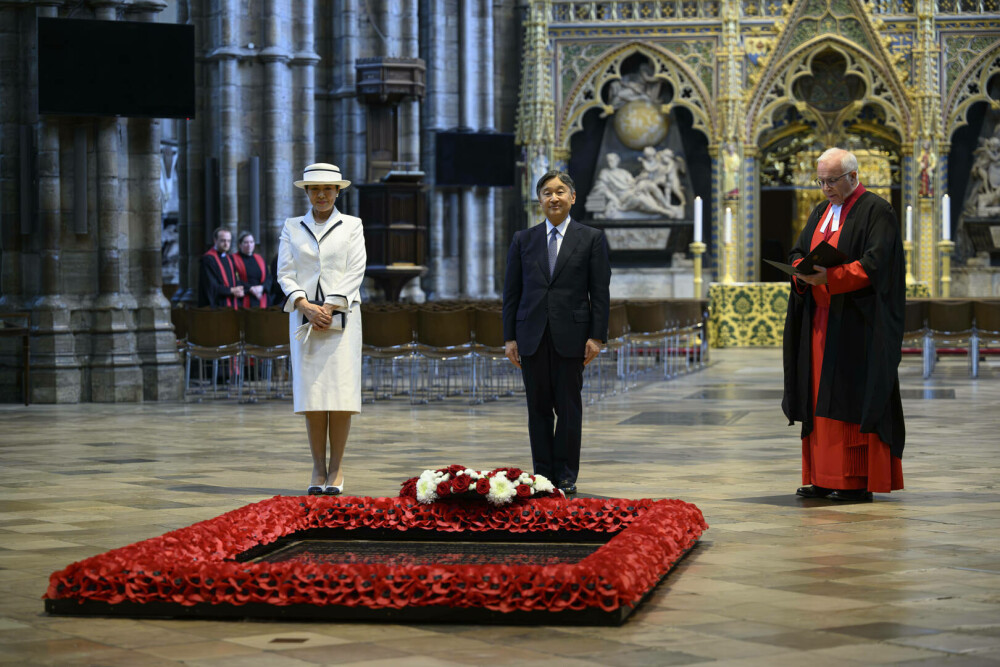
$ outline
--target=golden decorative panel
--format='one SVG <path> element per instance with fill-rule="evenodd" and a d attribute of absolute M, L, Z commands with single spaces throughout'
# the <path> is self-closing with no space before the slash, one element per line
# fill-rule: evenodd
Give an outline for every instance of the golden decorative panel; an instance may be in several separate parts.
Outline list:
<path fill-rule="evenodd" d="M 709 345 L 714 347 L 781 346 L 790 286 L 787 282 L 776 283 L 711 283 L 709 290 L 710 314 L 708 323 Z"/>

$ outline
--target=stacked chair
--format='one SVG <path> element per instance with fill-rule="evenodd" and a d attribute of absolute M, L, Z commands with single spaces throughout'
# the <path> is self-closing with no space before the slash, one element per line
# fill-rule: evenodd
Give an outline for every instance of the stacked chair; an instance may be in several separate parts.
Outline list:
<path fill-rule="evenodd" d="M 478 370 L 474 375 L 478 380 L 473 386 L 473 403 L 479 403 L 498 399 L 502 396 L 510 396 L 523 388 L 519 372 L 505 356 L 505 344 L 503 330 L 502 310 L 499 304 L 475 305 L 473 319 L 473 347 L 474 363 Z"/>
<path fill-rule="evenodd" d="M 187 310 L 186 325 L 187 336 L 184 348 L 185 360 L 185 395 L 206 396 L 211 387 L 211 398 L 218 398 L 220 380 L 225 387 L 224 398 L 232 398 L 234 387 L 236 399 L 242 399 L 242 371 L 243 351 L 240 312 L 232 309 L 192 308 Z"/>
<path fill-rule="evenodd" d="M 667 371 L 668 365 L 666 352 L 674 329 L 667 324 L 667 304 L 661 300 L 626 301 L 629 336 L 630 366 L 626 388 L 634 387 L 643 375 L 659 370 L 662 366 L 664 377 L 670 377 Z"/>
<path fill-rule="evenodd" d="M 985 353 L 1000 354 L 1000 301 L 994 300 L 979 300 L 974 303 L 974 324 L 970 352 L 972 356 L 971 372 L 973 378 L 977 378 L 979 374 L 979 366 L 980 356 Z"/>
<path fill-rule="evenodd" d="M 411 394 L 411 384 L 412 370 L 416 362 L 416 347 L 414 337 L 416 326 L 416 311 L 394 304 L 376 305 L 362 304 L 363 352 L 363 400 L 374 401 L 388 399 L 400 394 Z"/>
<path fill-rule="evenodd" d="M 520 372 L 505 358 L 502 308 L 498 301 L 450 300 L 417 305 L 390 303 L 366 303 L 361 306 L 363 339 L 362 380 L 363 401 L 370 402 L 405 396 L 415 405 L 457 396 L 477 404 L 524 392 Z M 186 395 L 195 397 L 234 398 L 251 402 L 265 398 L 287 398 L 291 393 L 288 315 L 276 307 L 246 310 L 195 308 L 174 308 L 172 318 L 186 367 Z M 601 354 L 584 371 L 584 397 L 590 402 L 634 388 L 641 379 L 669 378 L 702 367 L 706 360 L 705 303 L 699 299 L 615 301 L 610 308 L 609 339 Z"/>
<path fill-rule="evenodd" d="M 584 394 L 589 404 L 603 397 L 623 393 L 628 390 L 628 383 L 631 376 L 631 340 L 629 334 L 629 322 L 625 302 L 613 302 L 609 309 L 609 327 L 607 343 L 598 358 L 585 369 L 584 378 Z"/>
<path fill-rule="evenodd" d="M 707 320 L 707 303 L 701 300 L 689 299 L 677 299 L 667 301 L 668 320 L 673 336 L 674 345 L 667 350 L 668 362 L 664 372 L 668 378 L 703 368 L 707 362 L 708 350 L 705 324 Z"/>
<path fill-rule="evenodd" d="M 905 307 L 903 340 L 902 345 L 904 353 L 917 351 L 921 353 L 923 365 L 923 377 L 927 378 L 930 374 L 929 363 L 930 359 L 928 346 L 926 321 L 927 305 L 926 300 L 907 300 Z"/>
<path fill-rule="evenodd" d="M 628 386 L 634 386 L 642 376 L 658 371 L 667 379 L 702 368 L 707 361 L 707 339 L 705 335 L 706 305 L 704 301 L 693 299 L 672 299 L 668 300 L 647 300 L 626 302 L 628 320 L 631 364 Z"/>
<path fill-rule="evenodd" d="M 966 351 L 971 371 L 972 357 L 968 353 L 971 348 L 973 329 L 973 302 L 965 300 L 932 300 L 927 303 L 927 330 L 925 337 L 924 378 L 929 377 L 936 367 L 940 353 L 947 351 Z"/>
<path fill-rule="evenodd" d="M 416 363 L 412 365 L 411 386 L 411 404 L 421 404 L 455 395 L 471 395 L 474 403 L 478 383 L 472 326 L 475 309 L 466 306 L 446 307 L 431 305 L 417 310 L 417 322 L 415 346 Z"/>
<path fill-rule="evenodd" d="M 932 298 L 907 300 L 904 324 L 903 352 L 914 351 L 918 346 L 922 355 L 923 379 L 930 378 L 943 355 L 964 355 L 970 377 L 975 378 L 979 377 L 982 356 L 1000 354 L 1000 299 L 940 299 Z"/>
<path fill-rule="evenodd" d="M 243 352 L 246 361 L 244 383 L 248 402 L 256 402 L 260 397 L 281 398 L 291 395 L 291 374 L 289 332 L 289 315 L 279 307 L 241 310 L 243 325 Z"/>

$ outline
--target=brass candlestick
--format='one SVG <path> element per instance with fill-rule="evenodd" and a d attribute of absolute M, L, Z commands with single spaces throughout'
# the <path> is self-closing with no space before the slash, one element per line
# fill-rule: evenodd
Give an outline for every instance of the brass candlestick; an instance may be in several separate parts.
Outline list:
<path fill-rule="evenodd" d="M 913 267 L 913 240 L 905 240 L 903 244 L 905 256 L 906 271 L 905 280 L 905 284 L 908 286 L 915 283 L 915 278 L 912 271 Z"/>
<path fill-rule="evenodd" d="M 721 280 L 722 284 L 731 284 L 733 281 L 730 269 L 731 259 L 733 255 L 735 244 L 732 242 L 723 243 L 724 249 L 722 265 L 723 276 Z"/>
<path fill-rule="evenodd" d="M 702 271 L 702 256 L 706 250 L 707 246 L 701 242 L 692 242 L 689 246 L 690 251 L 692 252 L 694 265 L 694 276 L 693 280 L 694 294 L 694 298 L 699 299 L 703 296 L 702 288 L 703 284 Z"/>
<path fill-rule="evenodd" d="M 950 298 L 950 289 L 951 277 L 950 275 L 951 255 L 955 247 L 955 242 L 948 240 L 942 240 L 937 243 L 938 250 L 941 254 L 941 296 L 944 298 Z"/>

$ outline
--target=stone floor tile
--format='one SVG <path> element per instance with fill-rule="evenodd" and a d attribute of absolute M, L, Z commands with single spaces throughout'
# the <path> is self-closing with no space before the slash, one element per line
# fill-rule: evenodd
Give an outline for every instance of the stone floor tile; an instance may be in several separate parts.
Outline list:
<path fill-rule="evenodd" d="M 212 659 L 236 655 L 250 655 L 256 653 L 252 648 L 221 641 L 207 641 L 182 644 L 171 644 L 160 646 L 147 647 L 135 649 L 139 652 L 157 657 L 181 661 Z"/>
<path fill-rule="evenodd" d="M 899 662 L 924 658 L 939 658 L 943 656 L 942 652 L 911 647 L 902 646 L 886 643 L 862 643 L 815 650 L 809 653 L 814 654 L 820 654 L 841 659 L 861 661 L 871 665 L 882 664 L 891 664 Z"/>
<path fill-rule="evenodd" d="M 987 650 L 1000 650 L 1000 636 L 976 635 L 967 633 L 943 632 L 930 635 L 923 635 L 895 638 L 890 641 L 895 644 L 925 648 L 951 653 L 974 653 Z"/>
<path fill-rule="evenodd" d="M 305 648 L 329 647 L 351 642 L 345 639 L 336 638 L 311 632 L 303 632 L 286 631 L 282 632 L 229 638 L 224 641 L 264 651 L 282 651 Z"/>

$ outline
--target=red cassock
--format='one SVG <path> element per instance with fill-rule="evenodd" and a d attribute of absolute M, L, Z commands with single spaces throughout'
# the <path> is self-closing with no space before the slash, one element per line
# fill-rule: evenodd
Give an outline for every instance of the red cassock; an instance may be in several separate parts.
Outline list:
<path fill-rule="evenodd" d="M 244 288 L 244 295 L 240 305 L 244 308 L 266 308 L 268 304 L 270 282 L 267 268 L 261 255 L 255 253 L 249 256 L 243 255 L 241 251 L 231 255 L 236 275 L 240 283 Z M 254 286 L 262 286 L 264 290 L 260 299 L 252 295 L 249 289 Z"/>
<path fill-rule="evenodd" d="M 831 296 L 861 289 L 872 284 L 859 260 L 850 263 L 828 268 L 827 284 L 811 287 L 816 306 L 811 327 L 811 401 L 814 422 L 811 433 L 802 439 L 802 483 L 833 489 L 865 489 L 872 492 L 887 492 L 904 488 L 901 459 L 892 455 L 888 445 L 881 440 L 876 433 L 860 433 L 860 425 L 815 415 L 815 407 L 820 385 L 831 300 Z M 811 240 L 810 249 L 825 240 L 836 248 L 843 225 L 835 231 L 822 231 L 818 224 Z M 845 202 L 839 219 L 844 221 L 851 206 L 865 189 L 860 185 Z"/>

